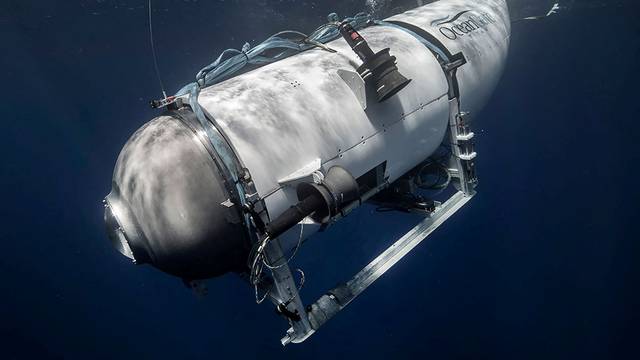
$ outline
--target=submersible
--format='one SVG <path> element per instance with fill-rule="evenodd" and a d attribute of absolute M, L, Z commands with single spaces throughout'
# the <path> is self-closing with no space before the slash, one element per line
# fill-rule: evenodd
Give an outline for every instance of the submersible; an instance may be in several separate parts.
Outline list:
<path fill-rule="evenodd" d="M 505 0 L 441 0 L 357 29 L 347 22 L 336 24 L 342 37 L 199 90 L 197 97 L 183 93 L 170 101 L 165 112 L 139 129 L 126 143 L 116 163 L 111 192 L 105 199 L 105 218 L 108 234 L 118 251 L 138 264 L 148 264 L 190 282 L 236 272 L 272 302 L 292 326 L 282 340 L 283 344 L 305 340 L 475 195 L 474 135 L 469 126 L 469 116 L 480 111 L 497 84 L 507 56 L 510 33 L 510 21 Z M 306 307 L 302 300 L 297 283 L 288 265 L 289 252 L 296 251 L 302 241 L 336 221 L 366 201 L 375 201 L 379 193 L 417 184 L 419 172 L 444 142 L 452 149 L 443 165 L 457 192 L 445 202 L 417 203 L 411 208 L 421 210 L 426 219 L 352 278 Z"/>

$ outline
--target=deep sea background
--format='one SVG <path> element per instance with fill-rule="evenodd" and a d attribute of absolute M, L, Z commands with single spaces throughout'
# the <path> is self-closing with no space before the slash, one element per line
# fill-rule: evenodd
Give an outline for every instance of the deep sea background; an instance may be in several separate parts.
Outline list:
<path fill-rule="evenodd" d="M 252 290 L 232 275 L 209 281 L 209 296 L 199 300 L 177 280 L 148 267 L 136 267 L 113 250 L 103 231 L 101 198 L 109 192 L 113 165 L 122 146 L 135 130 L 158 113 L 148 108 L 147 101 L 160 96 L 148 46 L 145 0 L 62 1 L 5 0 L 0 3 L 0 97 L 2 163 L 0 170 L 0 359 L 218 359 L 329 358 L 384 359 L 407 358 L 454 359 L 638 359 L 640 309 L 638 256 L 639 250 L 640 72 L 640 25 L 636 1 L 569 1 L 556 17 L 513 25 L 510 55 L 503 78 L 490 102 L 476 120 L 480 193 L 458 214 L 304 344 L 281 348 L 279 340 L 289 326 L 275 314 L 270 304 L 255 305 Z M 380 16 L 410 5 L 412 1 L 274 1 L 198 1 L 156 0 L 156 38 L 165 85 L 174 92 L 223 49 L 257 42 L 284 28 L 312 31 L 333 10 L 344 16 L 373 7 Z M 296 261 L 307 273 L 307 285 L 301 294 L 310 302 L 341 280 L 345 280 L 419 220 L 399 213 L 383 215 L 366 206 L 304 246 Z M 513 1 L 514 13 L 526 13 L 536 7 L 545 10 L 550 1 Z"/>

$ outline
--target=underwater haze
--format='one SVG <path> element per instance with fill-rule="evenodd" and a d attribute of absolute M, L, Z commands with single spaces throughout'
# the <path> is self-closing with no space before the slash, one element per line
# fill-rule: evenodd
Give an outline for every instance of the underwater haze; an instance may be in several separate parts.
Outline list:
<path fill-rule="evenodd" d="M 637 359 L 640 315 L 639 229 L 640 129 L 640 26 L 638 1 L 561 1 L 559 14 L 539 20 L 514 22 L 506 70 L 488 105 L 474 118 L 479 184 L 477 197 L 305 343 L 282 347 L 279 341 L 289 326 L 268 303 L 256 305 L 253 290 L 232 274 L 208 281 L 208 297 L 198 298 L 178 280 L 148 266 L 136 266 L 114 250 L 104 231 L 102 198 L 110 191 L 113 168 L 120 150 L 133 132 L 158 114 L 147 102 L 161 96 L 149 45 L 146 0 L 3 0 L 0 4 L 0 63 L 2 128 L 0 132 L 2 208 L 0 236 L 0 359 L 569 359 Z M 155 41 L 162 81 L 171 93 L 193 80 L 196 73 L 226 48 L 241 48 L 246 41 L 254 45 L 282 29 L 311 32 L 334 11 L 343 18 L 365 10 L 380 18 L 415 7 L 418 1 L 156 0 L 154 4 Z M 419 217 L 398 213 L 380 213 L 366 205 L 305 244 L 294 262 L 303 266 L 307 280 L 301 295 L 309 301 L 354 273 L 419 221 Z M 513 19 L 545 13 L 555 1 L 517 0 L 509 2 Z"/>

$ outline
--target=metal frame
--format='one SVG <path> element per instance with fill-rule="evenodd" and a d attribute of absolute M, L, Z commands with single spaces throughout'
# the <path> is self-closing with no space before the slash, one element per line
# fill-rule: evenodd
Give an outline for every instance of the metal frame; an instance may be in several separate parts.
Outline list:
<path fill-rule="evenodd" d="M 306 309 L 300 295 L 288 264 L 272 271 L 276 293 L 271 297 L 277 305 L 285 305 L 289 313 L 298 315 L 299 319 L 289 319 L 291 326 L 280 342 L 284 345 L 303 342 L 324 324 L 344 308 L 368 287 L 390 269 L 441 225 L 466 204 L 475 194 L 474 188 L 477 181 L 474 173 L 468 170 L 473 169 L 472 161 L 476 152 L 469 153 L 468 150 L 473 148 L 470 142 L 474 134 L 468 131 L 468 126 L 464 121 L 467 115 L 458 111 L 458 99 L 454 97 L 451 101 L 451 108 L 449 140 L 452 145 L 451 175 L 459 180 L 460 190 L 443 203 L 437 206 L 434 212 L 425 215 L 425 219 L 418 224 L 379 255 L 351 279 L 344 284 L 329 291 Z M 282 251 L 278 242 L 273 242 L 268 251 L 269 256 L 278 259 L 282 258 Z"/>
<path fill-rule="evenodd" d="M 460 95 L 458 90 L 456 74 L 457 69 L 467 62 L 461 53 L 444 59 L 441 64 L 449 85 L 449 121 L 448 141 L 451 146 L 451 154 L 448 170 L 452 177 L 458 179 L 459 190 L 443 203 L 437 205 L 433 212 L 424 214 L 425 218 L 418 224 L 380 254 L 352 278 L 344 284 L 332 289 L 306 308 L 301 298 L 290 268 L 286 263 L 272 271 L 275 293 L 271 291 L 269 295 L 282 314 L 287 316 L 291 326 L 281 340 L 282 345 L 303 342 L 391 268 L 468 202 L 475 194 L 476 178 L 473 161 L 476 156 L 472 140 L 475 134 L 470 130 L 468 122 L 469 113 L 460 112 Z M 272 241 L 265 251 L 269 262 L 274 263 L 283 258 L 283 253 L 278 241 Z M 357 205 L 369 199 L 362 198 Z M 284 312 L 279 308 L 285 306 Z M 374 190 L 380 191 L 382 187 Z"/>
<path fill-rule="evenodd" d="M 458 192 L 442 204 L 432 213 L 379 255 L 345 284 L 332 289 L 310 306 L 310 310 L 307 315 L 314 331 L 324 324 L 350 303 L 359 295 L 403 258 L 434 231 L 468 202 L 473 197 Z M 302 342 L 314 332 L 303 334 L 302 338 L 293 326 L 281 340 L 282 345 Z"/>

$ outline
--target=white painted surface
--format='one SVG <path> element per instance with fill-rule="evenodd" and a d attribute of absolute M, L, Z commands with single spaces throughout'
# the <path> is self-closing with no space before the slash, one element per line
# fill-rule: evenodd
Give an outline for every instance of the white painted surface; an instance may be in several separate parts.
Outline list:
<path fill-rule="evenodd" d="M 348 84 L 337 74 L 339 70 L 354 71 L 362 63 L 342 38 L 327 44 L 338 53 L 314 49 L 239 76 L 203 90 L 200 95 L 200 104 L 213 116 L 232 143 L 242 161 L 250 171 L 260 196 L 269 195 L 265 200 L 272 219 L 297 201 L 293 186 L 280 186 L 279 181 L 320 158 L 324 171 L 334 165 L 342 165 L 357 178 L 385 160 L 390 181 L 395 180 L 432 154 L 442 141 L 448 124 L 448 87 L 443 71 L 432 53 L 415 38 L 402 30 L 383 26 L 374 26 L 360 31 L 375 52 L 389 47 L 398 60 L 399 71 L 412 81 L 405 89 L 384 103 L 377 103 L 374 94 L 368 94 L 366 111 Z M 417 26 L 436 36 L 453 54 L 462 51 L 469 62 L 458 70 L 463 111 L 478 112 L 485 103 L 499 80 L 507 54 L 510 30 L 508 11 L 504 0 L 491 0 L 479 2 L 465 0 L 442 0 L 390 18 Z M 443 35 L 433 22 L 466 10 L 450 27 L 467 20 L 470 15 L 478 16 L 489 15 L 495 22 L 452 40 Z M 289 233 L 297 240 L 298 228 Z"/>
<path fill-rule="evenodd" d="M 475 115 L 486 103 L 493 92 L 501 76 L 508 52 L 510 39 L 511 23 L 507 5 L 505 0 L 486 0 L 480 1 L 458 0 L 441 0 L 390 18 L 388 20 L 402 21 L 421 28 L 437 38 L 447 47 L 452 54 L 463 52 L 468 63 L 460 68 L 457 73 L 460 86 L 462 111 L 468 111 Z M 483 14 L 488 14 L 495 22 L 478 30 L 470 31 L 463 26 L 468 20 L 482 18 Z M 449 19 L 463 11 L 469 11 L 450 24 L 437 25 Z M 456 30 L 459 34 L 454 40 L 442 34 L 452 35 L 449 30 L 440 30 L 444 27 Z M 439 21 L 434 21 L 448 16 L 450 18 Z M 457 30 L 456 26 L 461 26 L 462 31 Z"/>

